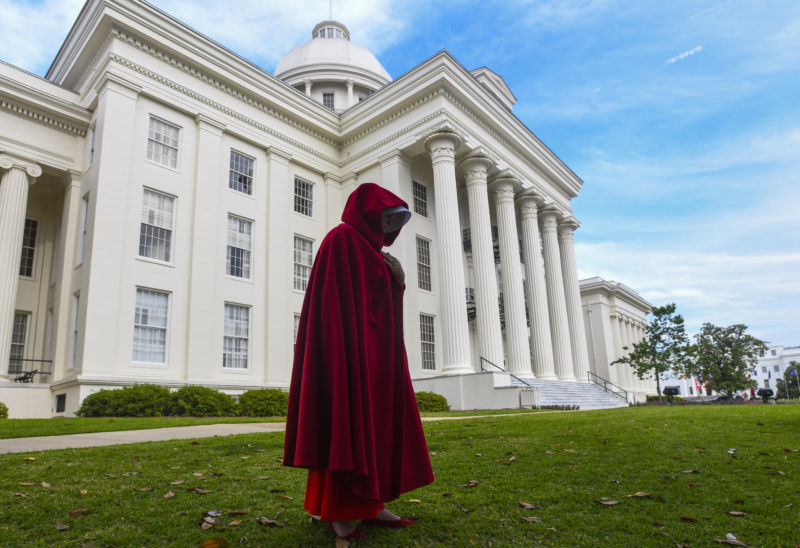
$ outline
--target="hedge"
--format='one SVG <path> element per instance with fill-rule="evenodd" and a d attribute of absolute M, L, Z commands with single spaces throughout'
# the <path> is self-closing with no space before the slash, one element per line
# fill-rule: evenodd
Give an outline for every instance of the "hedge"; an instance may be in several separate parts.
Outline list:
<path fill-rule="evenodd" d="M 258 389 L 248 391 L 242 394 L 239 398 L 239 414 L 243 416 L 256 417 L 279 416 L 286 416 L 288 404 L 288 393 L 278 389 Z"/>
<path fill-rule="evenodd" d="M 417 403 L 420 411 L 448 411 L 450 408 L 446 398 L 438 394 L 431 392 L 422 391 L 416 393 Z"/>
<path fill-rule="evenodd" d="M 0 402 L 0 419 L 3 419 L 8 418 L 8 407 L 2 402 Z"/>

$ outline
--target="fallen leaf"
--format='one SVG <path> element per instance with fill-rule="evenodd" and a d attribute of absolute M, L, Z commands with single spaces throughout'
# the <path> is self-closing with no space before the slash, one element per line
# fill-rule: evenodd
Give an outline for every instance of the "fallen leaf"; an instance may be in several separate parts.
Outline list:
<path fill-rule="evenodd" d="M 281 499 L 282 498 L 289 500 L 294 500 L 293 497 L 286 495 L 281 495 Z"/>
<path fill-rule="evenodd" d="M 461 484 L 456 487 L 463 488 L 471 488 L 476 486 L 481 482 L 477 480 L 471 480 L 465 484 Z"/>
<path fill-rule="evenodd" d="M 190 445 L 199 445 L 199 442 L 197 441 L 192 441 L 191 440 Z"/>
<path fill-rule="evenodd" d="M 441 496 L 445 497 L 449 497 L 453 495 L 453 493 L 448 492 L 445 492 L 441 493 Z"/>
<path fill-rule="evenodd" d="M 69 529 L 69 526 L 56 521 L 54 525 L 55 528 L 59 531 L 64 531 Z"/>
<path fill-rule="evenodd" d="M 251 457 L 249 456 L 240 456 L 240 459 L 248 459 Z"/>
<path fill-rule="evenodd" d="M 652 494 L 648 492 L 644 492 L 640 491 L 630 495 L 626 495 L 629 497 L 635 497 L 639 498 L 648 497 Z"/>
<path fill-rule="evenodd" d="M 35 457 L 25 457 L 24 460 L 29 461 L 34 461 L 36 460 Z"/>
<path fill-rule="evenodd" d="M 194 491 L 201 494 L 207 494 L 211 492 L 212 491 L 199 487 L 195 486 L 197 487 L 188 488 L 187 490 L 192 491 Z"/>
<path fill-rule="evenodd" d="M 435 451 L 431 451 L 430 454 L 432 456 L 436 456 L 439 454 Z"/>
<path fill-rule="evenodd" d="M 240 519 L 236 519 L 227 524 L 230 527 L 235 527 L 242 523 L 242 520 Z"/>
<path fill-rule="evenodd" d="M 236 510 L 228 512 L 228 515 L 232 516 L 237 515 L 244 515 L 248 514 L 248 511 L 242 510 Z"/>
<path fill-rule="evenodd" d="M 511 456 L 508 460 L 508 462 L 514 462 L 516 460 L 516 456 Z"/>
<path fill-rule="evenodd" d="M 155 488 L 149 487 L 144 487 L 142 488 L 138 488 L 137 490 L 142 492 L 146 492 L 151 491 Z"/>
<path fill-rule="evenodd" d="M 769 454 L 768 452 L 764 451 L 759 451 L 758 453 L 759 455 L 763 455 L 768 456 Z"/>
<path fill-rule="evenodd" d="M 419 503 L 423 502 L 419 499 L 408 499 L 408 501 L 406 502 L 413 503 Z"/>
<path fill-rule="evenodd" d="M 695 474 L 700 472 L 697 470 L 688 469 L 681 472 L 684 474 Z"/>
<path fill-rule="evenodd" d="M 176 485 L 184 483 L 185 481 L 184 479 L 180 479 L 178 480 L 176 480 L 168 483 L 171 485 Z"/>
<path fill-rule="evenodd" d="M 564 449 L 564 452 L 573 453 L 577 452 L 576 451 L 575 449 Z"/>
<path fill-rule="evenodd" d="M 228 546 L 228 542 L 221 538 L 211 538 L 208 539 L 200 545 L 200 548 L 223 548 Z"/>
<path fill-rule="evenodd" d="M 258 476 L 257 479 L 261 480 L 265 480 L 270 478 L 270 476 Z"/>
<path fill-rule="evenodd" d="M 138 472 L 127 472 L 122 474 L 123 477 L 129 477 L 138 475 Z"/>
<path fill-rule="evenodd" d="M 475 456 L 478 457 L 482 457 L 482 454 L 480 453 L 476 453 Z"/>
<path fill-rule="evenodd" d="M 540 508 L 540 505 L 535 503 L 529 503 L 520 501 L 519 503 L 518 501 L 518 506 L 524 509 L 536 509 Z"/>
<path fill-rule="evenodd" d="M 88 490 L 84 489 L 82 489 L 78 492 L 82 495 L 86 495 L 88 494 Z"/>
<path fill-rule="evenodd" d="M 167 465 L 167 469 L 168 468 L 172 470 L 180 469 L 180 466 L 177 466 Z"/>
<path fill-rule="evenodd" d="M 461 507 L 461 511 L 464 513 L 468 513 L 472 511 L 471 510 L 465 507 Z"/>
<path fill-rule="evenodd" d="M 619 502 L 619 501 L 609 499 L 605 497 L 603 497 L 598 501 L 602 504 L 608 506 L 612 506 L 620 503 Z"/>
<path fill-rule="evenodd" d="M 550 455 L 554 454 L 553 453 L 552 451 L 548 450 L 547 451 L 546 449 L 545 454 Z"/>
<path fill-rule="evenodd" d="M 533 516 L 528 517 L 526 516 L 521 518 L 523 521 L 528 522 L 541 523 L 543 522 L 542 518 Z"/>
<path fill-rule="evenodd" d="M 689 515 L 684 515 L 680 516 L 680 518 L 681 522 L 682 521 L 695 523 L 699 521 L 696 517 Z"/>
<path fill-rule="evenodd" d="M 24 494 L 26 493 L 15 492 L 14 495 L 17 497 L 26 498 L 30 495 Z"/>
<path fill-rule="evenodd" d="M 45 482 L 41 482 L 40 486 L 41 485 L 44 488 L 49 488 L 52 486 L 49 483 Z"/>
<path fill-rule="evenodd" d="M 714 538 L 715 542 L 719 543 L 724 544 L 739 546 L 749 546 L 738 539 L 731 533 L 727 533 L 725 538 L 723 539 Z"/>
<path fill-rule="evenodd" d="M 204 474 L 199 472 L 194 472 L 196 473 L 192 473 L 192 475 L 199 478 L 204 476 Z"/>
<path fill-rule="evenodd" d="M 259 524 L 271 527 L 284 527 L 284 524 L 278 522 L 274 520 L 264 517 L 260 517 L 256 518 L 256 520 Z"/>
<path fill-rule="evenodd" d="M 19 485 L 24 486 L 32 486 L 35 484 L 32 482 L 19 482 Z"/>
<path fill-rule="evenodd" d="M 170 490 L 164 496 L 165 499 L 170 499 L 174 497 L 175 496 L 174 492 Z"/>
<path fill-rule="evenodd" d="M 611 479 L 611 482 L 616 484 L 619 485 L 622 483 L 621 481 L 617 479 L 613 479 L 612 481 Z"/>
<path fill-rule="evenodd" d="M 730 511 L 726 513 L 732 516 L 739 517 L 743 517 L 747 515 L 745 512 L 737 511 Z"/>
<path fill-rule="evenodd" d="M 88 508 L 79 508 L 81 509 L 76 509 L 69 512 L 69 516 L 74 517 L 84 514 L 88 512 Z"/>
<path fill-rule="evenodd" d="M 732 499 L 731 502 L 735 504 L 743 504 L 744 502 L 743 500 L 739 499 Z"/>
<path fill-rule="evenodd" d="M 209 517 L 218 517 L 222 516 L 224 512 L 220 510 L 211 510 L 205 513 L 205 515 Z"/>
<path fill-rule="evenodd" d="M 786 472 L 779 470 L 778 469 L 777 474 L 782 475 L 786 475 Z"/>

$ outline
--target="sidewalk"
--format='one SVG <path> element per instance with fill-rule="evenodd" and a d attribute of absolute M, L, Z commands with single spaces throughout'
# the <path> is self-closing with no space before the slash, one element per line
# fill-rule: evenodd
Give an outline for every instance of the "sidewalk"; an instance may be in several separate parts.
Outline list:
<path fill-rule="evenodd" d="M 181 439 L 186 439 L 260 433 L 281 432 L 285 430 L 285 422 L 271 422 L 267 423 L 241 423 L 219 424 L 106 432 L 20 438 L 0 439 L 0 454 L 101 446 Z M 423 422 L 434 421 L 457 420 L 500 417 L 512 415 L 521 415 L 518 413 L 505 414 L 462 416 L 438 417 L 422 417 Z"/>

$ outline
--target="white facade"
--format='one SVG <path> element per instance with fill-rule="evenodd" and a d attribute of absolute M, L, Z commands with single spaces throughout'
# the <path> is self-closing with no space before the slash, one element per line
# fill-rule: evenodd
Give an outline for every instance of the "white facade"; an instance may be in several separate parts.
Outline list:
<path fill-rule="evenodd" d="M 656 384 L 652 375 L 640 380 L 630 366 L 619 364 L 611 365 L 613 361 L 622 357 L 632 350 L 634 344 L 645 337 L 648 323 L 647 316 L 653 308 L 650 304 L 630 288 L 620 283 L 595 277 L 579 281 L 589 353 L 590 372 L 615 384 L 626 391 L 631 402 L 646 402 L 646 395 L 656 393 Z"/>
<path fill-rule="evenodd" d="M 478 372 L 484 358 L 522 377 L 586 382 L 587 370 L 604 371 L 587 345 L 571 234 L 578 225 L 569 206 L 583 182 L 511 113 L 515 98 L 499 76 L 484 67 L 470 73 L 444 50 L 393 81 L 369 52 L 350 43 L 346 26 L 330 21 L 318 24 L 311 42 L 289 53 L 274 76 L 250 64 L 149 5 L 135 0 L 88 1 L 44 79 L 0 62 L 0 375 L 10 383 L 24 370 L 44 370 L 29 388 L 50 388 L 50 405 L 11 409 L 12 416 L 73 414 L 84 397 L 95 390 L 138 383 L 201 384 L 235 393 L 256 387 L 289 385 L 295 320 L 301 309 L 305 274 L 322 237 L 338 223 L 346 197 L 360 182 L 377 182 L 407 200 L 415 214 L 390 250 L 406 268 L 405 333 L 412 378 Z M 334 103 L 328 105 L 322 93 L 334 93 Z M 632 341 L 638 330 L 618 334 Z"/>
<path fill-rule="evenodd" d="M 791 366 L 795 366 L 800 363 L 800 346 L 794 346 L 786 347 L 780 343 L 766 343 L 767 349 L 760 354 L 757 365 L 751 373 L 751 378 L 757 381 L 758 387 L 763 388 L 771 388 L 778 396 L 785 397 L 785 394 L 778 394 L 777 384 L 778 380 L 784 379 L 786 369 Z M 788 379 L 791 383 L 796 382 L 795 376 L 790 375 Z"/>

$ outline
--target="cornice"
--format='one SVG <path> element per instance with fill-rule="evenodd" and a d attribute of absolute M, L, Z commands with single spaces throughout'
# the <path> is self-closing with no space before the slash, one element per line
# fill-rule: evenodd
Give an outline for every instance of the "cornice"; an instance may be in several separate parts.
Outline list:
<path fill-rule="evenodd" d="M 20 117 L 30 119 L 38 123 L 52 127 L 60 131 L 81 137 L 86 136 L 87 126 L 79 125 L 66 121 L 59 117 L 54 116 L 42 110 L 4 99 L 0 99 L 0 109 L 10 112 Z"/>

